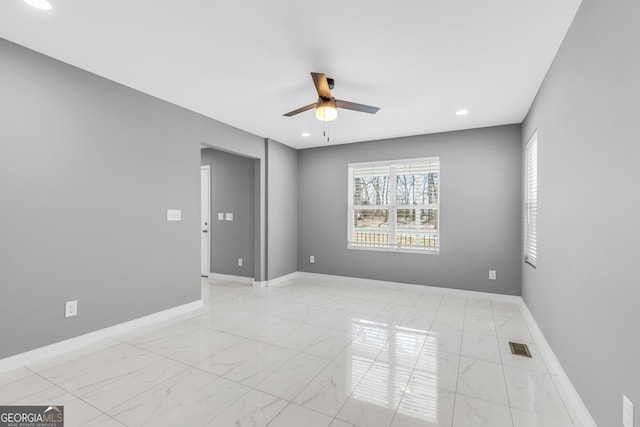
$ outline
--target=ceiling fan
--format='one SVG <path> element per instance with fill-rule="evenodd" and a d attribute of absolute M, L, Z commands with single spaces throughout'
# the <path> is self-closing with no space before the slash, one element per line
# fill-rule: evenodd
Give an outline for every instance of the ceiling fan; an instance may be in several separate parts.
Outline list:
<path fill-rule="evenodd" d="M 305 106 L 284 114 L 284 116 L 290 117 L 313 108 L 316 108 L 316 119 L 323 121 L 331 121 L 337 119 L 337 108 L 347 109 L 366 113 L 375 114 L 380 108 L 357 103 L 335 99 L 331 94 L 330 90 L 334 88 L 334 79 L 325 77 L 327 76 L 323 73 L 310 72 L 319 97 L 316 102 Z"/>

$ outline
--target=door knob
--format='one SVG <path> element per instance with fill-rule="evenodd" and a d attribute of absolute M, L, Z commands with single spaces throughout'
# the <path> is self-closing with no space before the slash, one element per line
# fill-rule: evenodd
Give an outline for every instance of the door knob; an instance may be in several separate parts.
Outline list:
<path fill-rule="evenodd" d="M 209 231 L 207 230 L 202 230 L 203 233 L 207 233 Z"/>

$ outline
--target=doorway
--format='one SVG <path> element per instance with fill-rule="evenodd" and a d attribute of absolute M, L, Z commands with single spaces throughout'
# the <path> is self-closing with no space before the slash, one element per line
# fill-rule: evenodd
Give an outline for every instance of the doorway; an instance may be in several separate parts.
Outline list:
<path fill-rule="evenodd" d="M 209 241 L 209 276 L 226 277 L 237 281 L 250 282 L 255 281 L 255 272 L 260 270 L 260 264 L 256 270 L 256 262 L 260 262 L 261 252 L 256 242 L 260 242 L 260 193 L 260 160 L 236 154 L 208 146 L 201 150 L 201 167 L 210 166 L 210 212 L 209 216 L 204 213 L 201 221 L 202 231 L 207 230 Z M 207 217 L 211 220 L 206 228 L 204 224 Z"/>

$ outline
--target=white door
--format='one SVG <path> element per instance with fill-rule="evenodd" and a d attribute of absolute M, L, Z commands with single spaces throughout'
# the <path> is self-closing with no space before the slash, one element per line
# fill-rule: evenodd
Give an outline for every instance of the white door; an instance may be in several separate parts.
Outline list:
<path fill-rule="evenodd" d="M 207 277 L 210 273 L 210 261 L 211 257 L 210 252 L 210 165 L 201 166 L 201 275 Z"/>

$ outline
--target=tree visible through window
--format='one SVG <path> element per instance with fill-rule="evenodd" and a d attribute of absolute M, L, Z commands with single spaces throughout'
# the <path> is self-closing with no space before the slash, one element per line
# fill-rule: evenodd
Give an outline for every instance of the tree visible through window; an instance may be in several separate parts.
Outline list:
<path fill-rule="evenodd" d="M 349 215 L 348 248 L 379 248 L 384 250 L 439 251 L 439 157 L 387 162 L 349 164 Z"/>

